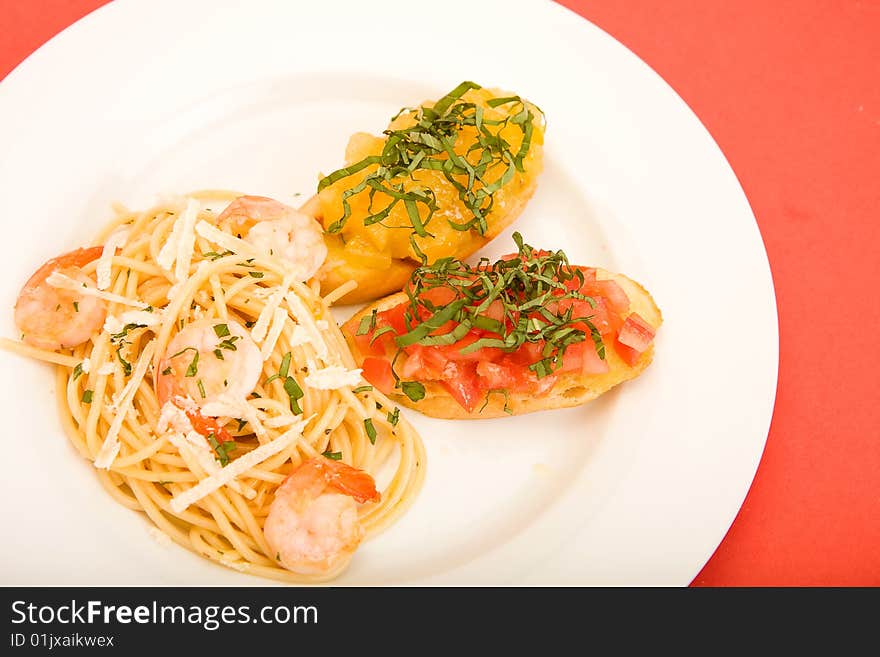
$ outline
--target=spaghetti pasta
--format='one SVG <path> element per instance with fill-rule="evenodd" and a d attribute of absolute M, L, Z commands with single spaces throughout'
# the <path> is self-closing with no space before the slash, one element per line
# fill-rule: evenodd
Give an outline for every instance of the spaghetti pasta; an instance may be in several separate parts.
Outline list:
<path fill-rule="evenodd" d="M 0 347 L 56 364 L 60 419 L 77 452 L 94 463 L 99 481 L 117 502 L 144 513 L 154 525 L 176 543 L 226 567 L 254 575 L 292 582 L 320 582 L 337 576 L 349 563 L 346 557 L 324 561 L 324 567 L 293 568 L 265 531 L 276 501 L 311 468 L 336 486 L 332 493 L 357 500 L 357 539 L 373 537 L 394 522 L 414 501 L 424 478 L 425 454 L 419 435 L 384 395 L 365 384 L 328 306 L 351 289 L 351 284 L 322 298 L 317 281 L 303 282 L 313 268 L 309 261 L 291 261 L 290 254 L 308 251 L 307 244 L 283 244 L 276 250 L 264 239 L 249 239 L 262 218 L 216 214 L 216 202 L 236 199 L 234 193 L 209 191 L 162 203 L 142 213 L 119 207 L 115 218 L 98 234 L 88 262 L 81 256 L 74 269 L 57 266 L 27 284 L 57 304 L 57 314 L 70 299 L 89 299 L 92 316 L 80 317 L 76 301 L 65 330 L 87 321 L 98 327 L 76 346 L 60 335 L 57 349 L 47 349 L 53 340 L 0 341 Z M 380 483 L 381 496 L 362 493 L 365 479 Z M 47 332 L 52 316 L 43 314 L 36 330 Z M 289 235 L 291 241 L 306 239 L 295 225 Z M 260 227 L 276 240 L 279 227 Z M 30 310 L 18 302 L 16 321 Z"/>

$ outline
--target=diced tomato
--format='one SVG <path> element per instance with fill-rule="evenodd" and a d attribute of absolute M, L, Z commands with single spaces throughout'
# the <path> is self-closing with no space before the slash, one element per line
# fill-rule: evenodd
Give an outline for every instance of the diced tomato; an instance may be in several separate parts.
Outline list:
<path fill-rule="evenodd" d="M 384 356 L 386 353 L 386 341 L 381 340 L 385 335 L 379 337 L 375 342 L 371 342 L 372 332 L 361 335 L 356 335 L 353 337 L 358 348 L 363 354 L 371 356 Z"/>
<path fill-rule="evenodd" d="M 445 367 L 441 384 L 458 403 L 468 412 L 472 412 L 484 396 L 486 391 L 481 385 L 476 370 L 476 362 L 449 361 Z"/>
<path fill-rule="evenodd" d="M 440 379 L 448 359 L 435 347 L 424 347 L 420 345 L 412 345 L 404 349 L 407 355 L 400 371 L 404 378 L 411 378 L 423 381 Z"/>
<path fill-rule="evenodd" d="M 436 347 L 448 360 L 483 361 L 481 360 L 494 361 L 501 357 L 504 353 L 500 348 L 494 347 L 483 347 L 473 352 L 462 354 L 460 350 L 472 344 L 483 336 L 473 331 L 452 345 Z"/>
<path fill-rule="evenodd" d="M 596 279 L 596 272 L 595 268 L 572 266 L 571 268 L 581 271 L 584 283 L 576 276 L 564 283 L 569 290 L 576 290 L 584 288 L 582 287 L 593 283 Z"/>
<path fill-rule="evenodd" d="M 500 322 L 504 317 L 504 307 L 501 301 L 497 299 L 491 303 L 487 309 L 483 314 L 490 318 Z"/>
<path fill-rule="evenodd" d="M 420 300 L 428 300 L 435 306 L 445 306 L 452 302 L 457 296 L 456 292 L 452 288 L 443 286 L 437 286 L 424 291 L 420 296 Z"/>
<path fill-rule="evenodd" d="M 377 327 L 384 326 L 390 326 L 394 328 L 398 335 L 402 334 L 407 332 L 404 314 L 409 304 L 403 303 L 379 313 L 377 320 Z"/>
<path fill-rule="evenodd" d="M 628 311 L 630 304 L 630 300 L 628 296 L 621 286 L 615 280 L 603 280 L 592 283 L 590 287 L 596 290 L 597 294 L 605 299 L 610 310 L 617 313 L 624 313 Z"/>
<path fill-rule="evenodd" d="M 370 357 L 364 359 L 362 366 L 364 378 L 383 393 L 390 394 L 394 389 L 394 379 L 392 374 L 390 361 L 384 358 L 376 358 Z"/>
<path fill-rule="evenodd" d="M 541 353 L 545 343 L 526 342 L 514 352 L 508 356 L 513 362 L 521 366 L 527 367 L 537 362 L 543 358 Z"/>
<path fill-rule="evenodd" d="M 599 358 L 595 345 L 588 335 L 587 340 L 577 343 L 568 346 L 563 355 L 563 372 L 581 372 L 584 374 L 601 374 L 606 372 L 610 369 L 607 361 Z"/>
<path fill-rule="evenodd" d="M 654 339 L 655 329 L 636 313 L 632 313 L 625 321 L 618 334 L 616 344 L 617 351 L 626 362 L 632 366 L 637 363 L 642 353 L 648 349 Z"/>
<path fill-rule="evenodd" d="M 632 313 L 626 319 L 618 337 L 621 343 L 631 347 L 639 351 L 645 351 L 654 339 L 655 331 L 653 327 L 649 324 L 637 313 Z"/>
<path fill-rule="evenodd" d="M 482 381 L 483 385 L 486 389 L 499 389 L 512 387 L 514 382 L 514 378 L 510 365 L 488 362 L 484 361 L 478 363 L 476 370 Z"/>

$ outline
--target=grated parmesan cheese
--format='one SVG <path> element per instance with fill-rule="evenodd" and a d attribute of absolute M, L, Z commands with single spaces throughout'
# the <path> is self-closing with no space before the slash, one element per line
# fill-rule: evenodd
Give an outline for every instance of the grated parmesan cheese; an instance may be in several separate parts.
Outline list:
<path fill-rule="evenodd" d="M 156 258 L 157 264 L 165 270 L 170 272 L 176 256 L 180 242 L 180 238 L 183 226 L 180 215 L 174 221 L 172 229 Z M 175 206 L 183 201 L 175 200 Z"/>
<path fill-rule="evenodd" d="M 178 220 L 182 225 L 178 241 L 176 256 L 175 271 L 175 279 L 178 281 L 184 281 L 189 275 L 189 271 L 192 260 L 193 249 L 195 242 L 195 236 L 194 229 L 200 208 L 200 204 L 196 199 L 188 198 L 186 208 Z"/>
<path fill-rule="evenodd" d="M 287 293 L 292 282 L 292 276 L 288 274 L 284 276 L 281 284 L 272 294 L 267 301 L 251 331 L 251 336 L 256 342 L 260 342 L 265 338 L 270 322 L 276 315 L 276 311 Z"/>
<path fill-rule="evenodd" d="M 89 357 L 85 357 L 82 361 L 80 365 L 81 365 L 81 371 L 86 374 L 90 373 L 91 366 L 91 362 Z"/>
<path fill-rule="evenodd" d="M 147 308 L 148 304 L 84 285 L 83 283 L 57 271 L 55 271 L 46 278 L 46 283 L 52 287 L 77 291 L 83 295 L 96 297 L 111 302 L 136 307 L 143 310 Z"/>
<path fill-rule="evenodd" d="M 118 403 L 115 403 L 115 414 L 103 443 L 94 462 L 96 468 L 109 469 L 116 457 L 121 447 L 118 438 L 118 434 L 131 406 L 135 394 L 142 381 L 151 362 L 156 347 L 154 339 L 148 343 L 141 354 L 133 373 L 130 379 L 119 395 Z"/>
<path fill-rule="evenodd" d="M 224 249 L 245 257 L 249 259 L 252 258 L 264 257 L 266 255 L 261 251 L 242 239 L 236 237 L 222 231 L 206 221 L 202 220 L 197 223 L 195 227 L 195 232 Z"/>
<path fill-rule="evenodd" d="M 313 315 L 299 297 L 292 293 L 289 293 L 284 295 L 291 312 L 308 336 L 308 340 L 313 346 L 319 357 L 326 359 L 329 352 L 328 348 L 319 330 Z"/>
<path fill-rule="evenodd" d="M 262 346 L 261 353 L 263 361 L 267 360 L 272 354 L 286 322 L 289 316 L 286 310 L 282 308 L 276 308 L 271 326 L 265 341 Z"/>
<path fill-rule="evenodd" d="M 304 383 L 312 388 L 326 390 L 332 390 L 347 387 L 352 387 L 356 386 L 360 383 L 362 370 L 360 369 L 348 370 L 340 366 L 331 366 L 321 369 L 310 369 L 310 373 L 305 378 Z"/>
<path fill-rule="evenodd" d="M 236 478 L 284 449 L 301 436 L 307 420 L 302 420 L 280 436 L 272 441 L 262 445 L 237 459 L 218 472 L 202 480 L 194 486 L 180 493 L 173 498 L 170 503 L 171 510 L 176 513 L 181 513 L 191 505 L 220 488 L 233 482 Z"/>
<path fill-rule="evenodd" d="M 127 241 L 130 231 L 129 227 L 124 226 L 115 230 L 108 236 L 96 266 L 97 288 L 100 290 L 105 290 L 110 287 L 112 276 L 112 259 L 116 252 L 116 249 L 124 247 Z"/>
<path fill-rule="evenodd" d="M 107 362 L 100 366 L 97 371 L 97 374 L 104 376 L 108 375 L 113 374 L 116 369 L 115 363 L 111 362 Z"/>

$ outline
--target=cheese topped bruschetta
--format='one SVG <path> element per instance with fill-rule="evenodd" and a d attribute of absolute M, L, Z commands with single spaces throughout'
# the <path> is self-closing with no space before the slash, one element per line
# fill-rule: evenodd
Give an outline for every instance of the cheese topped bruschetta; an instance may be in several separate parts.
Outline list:
<path fill-rule="evenodd" d="M 455 419 L 496 417 L 583 404 L 642 372 L 652 361 L 654 337 L 663 317 L 648 292 L 632 279 L 600 269 L 570 265 L 563 252 L 539 251 L 523 243 L 520 234 L 513 233 L 519 252 L 493 263 L 484 258 L 474 267 L 449 257 L 416 269 L 403 291 L 382 299 L 356 314 L 341 327 L 366 380 L 399 403 L 434 417 Z"/>
<path fill-rule="evenodd" d="M 534 192 L 542 164 L 544 120 L 540 109 L 520 97 L 506 92 L 485 89 L 472 82 L 464 82 L 439 100 L 399 111 L 381 137 L 359 132 L 351 137 L 346 152 L 346 166 L 325 176 L 318 183 L 318 194 L 303 207 L 323 223 L 329 255 L 319 275 L 324 295 L 352 279 L 358 287 L 343 298 L 342 303 L 369 301 L 401 288 L 417 265 L 444 257 L 466 258 L 488 242 L 515 219 Z"/>

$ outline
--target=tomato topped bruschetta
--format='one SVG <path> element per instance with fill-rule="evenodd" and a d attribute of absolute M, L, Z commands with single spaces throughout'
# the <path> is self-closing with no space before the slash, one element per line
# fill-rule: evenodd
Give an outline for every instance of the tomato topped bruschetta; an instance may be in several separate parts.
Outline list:
<path fill-rule="evenodd" d="M 302 208 L 323 222 L 329 254 L 319 275 L 324 295 L 349 281 L 357 281 L 357 287 L 343 298 L 344 303 L 370 301 L 401 288 L 424 256 L 430 262 L 443 257 L 466 258 L 491 240 L 517 217 L 534 191 L 542 168 L 544 119 L 540 109 L 517 95 L 483 88 L 474 82 L 463 82 L 443 97 L 416 108 L 403 108 L 391 121 L 381 137 L 359 132 L 351 137 L 346 152 L 346 166 L 323 177 L 318 184 L 318 194 Z"/>
<path fill-rule="evenodd" d="M 633 280 L 601 269 L 571 265 L 563 252 L 539 251 L 523 243 L 520 234 L 513 233 L 519 252 L 492 263 L 483 258 L 475 267 L 449 257 L 415 269 L 403 292 L 384 298 L 353 316 L 342 328 L 366 380 L 398 402 L 437 418 L 487 418 L 583 404 L 644 370 L 652 360 L 654 337 L 663 317 L 648 292 Z"/>

